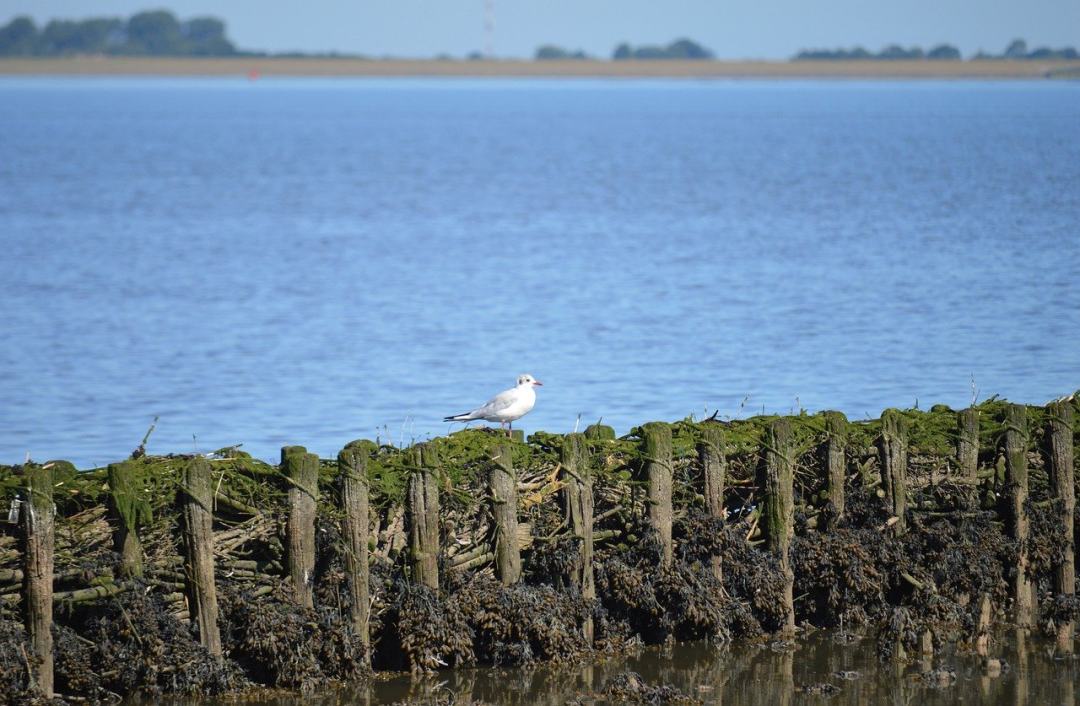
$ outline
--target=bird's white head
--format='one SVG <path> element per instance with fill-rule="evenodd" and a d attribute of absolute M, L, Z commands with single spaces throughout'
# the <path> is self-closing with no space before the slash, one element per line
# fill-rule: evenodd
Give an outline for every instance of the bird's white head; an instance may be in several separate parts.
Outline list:
<path fill-rule="evenodd" d="M 523 374 L 517 378 L 517 384 L 519 387 L 526 386 L 542 386 L 542 383 L 537 380 L 529 374 Z"/>

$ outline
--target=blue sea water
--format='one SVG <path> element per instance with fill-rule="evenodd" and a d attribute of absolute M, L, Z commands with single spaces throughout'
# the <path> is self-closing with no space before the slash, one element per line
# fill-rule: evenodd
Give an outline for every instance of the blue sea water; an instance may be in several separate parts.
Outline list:
<path fill-rule="evenodd" d="M 835 408 L 861 419 L 889 406 L 967 405 L 976 391 L 1036 404 L 1080 387 L 1080 84 L 1073 82 L 799 82 L 771 81 L 60 79 L 0 79 L 0 462 L 63 457 L 89 467 L 124 457 L 158 415 L 151 452 L 206 451 L 236 442 L 259 457 L 274 458 L 282 444 L 303 444 L 325 456 L 357 436 L 404 443 L 449 431 L 441 417 L 471 408 L 527 371 L 546 383 L 523 428 L 563 432 L 602 418 L 622 433 L 647 420 Z"/>

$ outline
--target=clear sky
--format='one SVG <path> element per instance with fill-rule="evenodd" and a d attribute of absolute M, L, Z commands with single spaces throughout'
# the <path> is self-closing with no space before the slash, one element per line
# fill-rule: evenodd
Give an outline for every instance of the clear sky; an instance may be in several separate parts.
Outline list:
<path fill-rule="evenodd" d="M 1022 37 L 1032 46 L 1080 46 L 1080 0 L 493 0 L 496 22 L 493 51 L 502 57 L 530 57 L 539 44 L 552 43 L 607 58 L 617 42 L 662 43 L 684 36 L 700 41 L 722 58 L 787 58 L 801 48 L 830 48 L 862 45 L 875 51 L 890 43 L 928 47 L 943 42 L 955 44 L 966 56 L 982 49 L 999 53 L 1013 38 Z M 51 19 L 109 15 L 126 16 L 140 10 L 168 7 L 183 19 L 193 15 L 215 15 L 227 21 L 230 37 L 243 49 L 329 51 L 426 58 L 441 53 L 460 56 L 484 48 L 484 0 L 307 0 L 303 2 L 274 2 L 264 0 L 172 0 L 166 4 L 145 0 L 0 0 L 0 23 L 24 13 L 41 22 Z"/>

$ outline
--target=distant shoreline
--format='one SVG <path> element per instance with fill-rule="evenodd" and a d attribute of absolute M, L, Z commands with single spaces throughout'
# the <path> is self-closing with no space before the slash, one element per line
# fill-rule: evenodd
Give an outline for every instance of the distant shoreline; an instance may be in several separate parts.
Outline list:
<path fill-rule="evenodd" d="M 336 58 L 253 57 L 208 58 L 164 57 L 77 57 L 69 58 L 0 58 L 0 76 L 157 76 L 342 77 L 478 77 L 541 78 L 680 78 L 703 79 L 910 79 L 1031 80 L 1053 78 L 1080 79 L 1080 60 L 986 60 L 982 61 L 874 60 L 742 61 L 656 60 L 603 61 L 599 60 L 419 60 Z"/>

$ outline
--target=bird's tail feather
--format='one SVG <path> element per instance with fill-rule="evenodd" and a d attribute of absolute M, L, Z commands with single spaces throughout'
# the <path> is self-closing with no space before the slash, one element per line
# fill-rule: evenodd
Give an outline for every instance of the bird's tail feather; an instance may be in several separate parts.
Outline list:
<path fill-rule="evenodd" d="M 469 421 L 473 419 L 472 412 L 467 412 L 458 414 L 445 417 L 443 421 L 447 422 L 458 421 Z"/>

